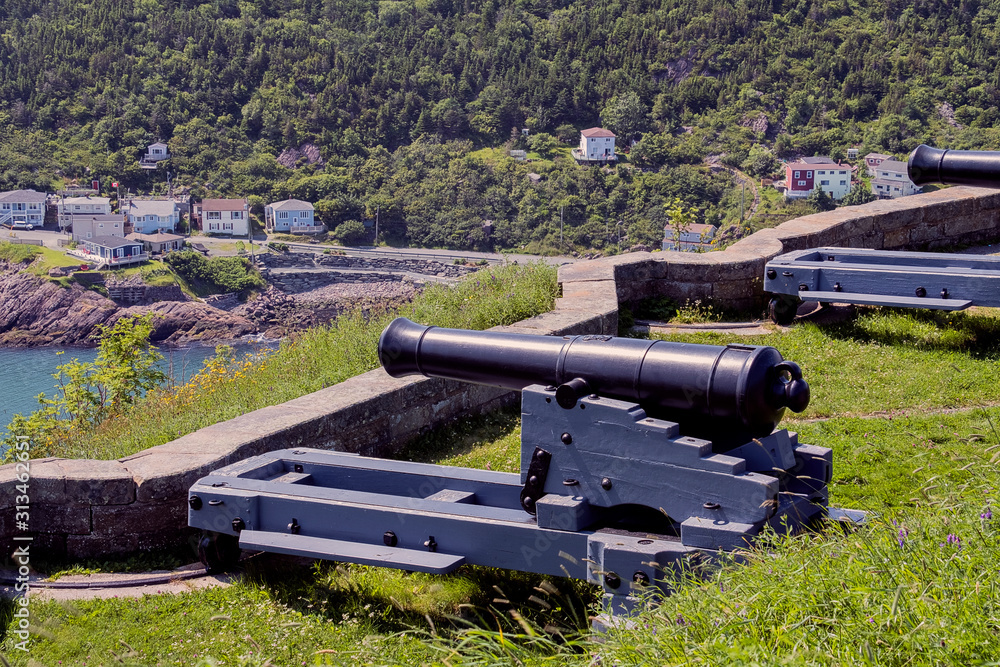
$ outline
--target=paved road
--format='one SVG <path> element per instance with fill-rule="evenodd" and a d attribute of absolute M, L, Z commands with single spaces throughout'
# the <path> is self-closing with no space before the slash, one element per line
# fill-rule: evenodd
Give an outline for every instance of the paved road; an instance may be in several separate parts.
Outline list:
<path fill-rule="evenodd" d="M 70 235 L 47 229 L 36 229 L 31 231 L 21 230 L 11 230 L 3 227 L 0 231 L 0 241 L 6 241 L 12 238 L 27 240 L 41 240 L 44 246 L 50 248 L 59 249 L 58 239 L 70 240 Z"/>
<path fill-rule="evenodd" d="M 555 266 L 576 262 L 575 258 L 567 256 L 545 257 L 524 254 L 490 253 L 471 251 L 457 251 L 436 249 L 373 247 L 349 247 L 304 243 L 288 243 L 289 247 L 296 251 L 322 252 L 327 249 L 337 250 L 351 256 L 374 256 L 434 260 L 450 263 L 457 259 L 463 259 L 475 262 L 484 259 L 491 263 L 515 262 L 526 263 L 542 261 Z M 0 240 L 5 240 L 12 236 L 16 238 L 28 240 L 41 240 L 45 247 L 59 249 L 58 239 L 69 240 L 70 235 L 49 229 L 38 229 L 30 231 L 1 229 Z M 240 238 L 214 237 L 197 235 L 189 237 L 191 242 L 202 244 L 213 254 L 237 254 L 234 245 L 237 241 L 247 241 Z M 263 243 L 267 238 L 264 234 L 257 234 L 254 239 L 255 247 Z"/>

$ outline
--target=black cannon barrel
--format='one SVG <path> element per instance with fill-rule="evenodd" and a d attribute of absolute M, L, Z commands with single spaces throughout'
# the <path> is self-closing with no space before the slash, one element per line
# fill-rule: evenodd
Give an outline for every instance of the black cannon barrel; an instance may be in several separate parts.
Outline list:
<path fill-rule="evenodd" d="M 809 389 L 797 365 L 784 360 L 774 347 L 737 345 L 718 346 L 597 336 L 550 336 L 462 330 L 423 326 L 398 317 L 383 331 L 379 343 L 379 359 L 390 376 L 399 377 L 419 374 L 516 389 L 536 384 L 557 386 L 556 398 L 565 408 L 574 405 L 577 396 L 591 394 L 639 403 L 648 414 L 688 425 L 687 433 L 732 432 L 735 437 L 758 437 L 772 433 L 787 407 L 799 413 L 809 404 Z"/>
<path fill-rule="evenodd" d="M 940 149 L 921 144 L 910 154 L 907 166 L 909 178 L 916 184 L 936 183 L 975 186 L 996 188 L 1000 187 L 1000 151 L 968 151 Z"/>

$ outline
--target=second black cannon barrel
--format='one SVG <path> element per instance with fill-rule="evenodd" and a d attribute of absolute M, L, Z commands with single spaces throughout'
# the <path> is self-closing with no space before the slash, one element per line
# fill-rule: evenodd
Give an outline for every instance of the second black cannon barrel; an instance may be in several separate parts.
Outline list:
<path fill-rule="evenodd" d="M 727 428 L 754 438 L 772 432 L 787 407 L 798 413 L 808 405 L 809 390 L 796 364 L 784 360 L 773 347 L 736 345 L 718 346 L 597 336 L 551 336 L 474 331 L 423 326 L 399 317 L 386 328 L 379 341 L 379 357 L 385 369 L 393 378 L 418 374 L 517 389 L 533 384 L 560 386 L 583 379 L 585 392 L 639 403 L 651 415 L 714 429 Z"/>
<path fill-rule="evenodd" d="M 1000 151 L 971 151 L 940 149 L 921 144 L 909 156 L 907 165 L 908 175 L 915 185 L 935 183 L 1000 188 Z"/>

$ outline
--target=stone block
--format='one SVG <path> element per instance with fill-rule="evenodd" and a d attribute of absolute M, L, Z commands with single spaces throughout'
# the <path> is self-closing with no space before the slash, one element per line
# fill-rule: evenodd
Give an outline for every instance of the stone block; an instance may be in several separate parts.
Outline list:
<path fill-rule="evenodd" d="M 710 295 L 713 303 L 724 303 L 727 305 L 733 300 L 759 298 L 763 296 L 763 274 L 754 280 L 724 281 L 717 282 L 712 285 Z"/>
<path fill-rule="evenodd" d="M 187 526 L 187 489 L 185 492 L 168 502 L 151 503 L 143 502 L 136 502 L 129 505 L 94 507 L 92 513 L 92 527 L 91 534 L 96 537 L 169 532 L 174 534 Z"/>
<path fill-rule="evenodd" d="M 220 456 L 216 454 L 174 453 L 171 449 L 171 442 L 165 445 L 145 451 L 123 461 L 136 480 L 137 485 L 136 501 L 141 503 L 162 502 L 185 497 L 190 486 L 201 477 L 236 460 L 234 456 Z"/>
<path fill-rule="evenodd" d="M 70 534 L 88 534 L 91 529 L 91 506 L 72 506 L 56 505 L 37 503 L 32 502 L 30 508 L 30 513 L 29 525 L 31 530 L 43 533 Z M 3 512 L 9 514 L 11 519 L 15 518 L 13 510 Z M 108 507 L 120 507 L 117 505 L 112 505 Z M 12 523 L 10 528 L 14 528 Z"/>
<path fill-rule="evenodd" d="M 53 505 L 73 506 L 84 505 L 122 504 L 132 502 L 135 497 L 135 483 L 126 469 L 116 461 L 104 461 L 80 459 L 47 459 L 31 461 L 31 502 Z M 14 485 L 3 484 L 2 493 L 11 498 L 15 492 Z"/>

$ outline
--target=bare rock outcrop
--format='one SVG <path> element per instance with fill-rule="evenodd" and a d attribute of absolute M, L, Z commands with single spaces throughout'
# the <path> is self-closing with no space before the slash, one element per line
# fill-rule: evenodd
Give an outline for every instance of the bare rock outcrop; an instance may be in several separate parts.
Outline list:
<path fill-rule="evenodd" d="M 228 340 L 256 332 L 256 326 L 246 318 L 217 309 L 201 303 L 172 301 L 123 308 L 97 291 L 72 282 L 67 286 L 22 271 L 24 266 L 0 262 L 0 346 L 35 346 L 44 345 L 85 346 L 94 345 L 98 324 L 110 325 L 122 316 L 154 313 L 154 332 L 151 338 L 155 342 L 177 344 L 195 341 Z"/>

